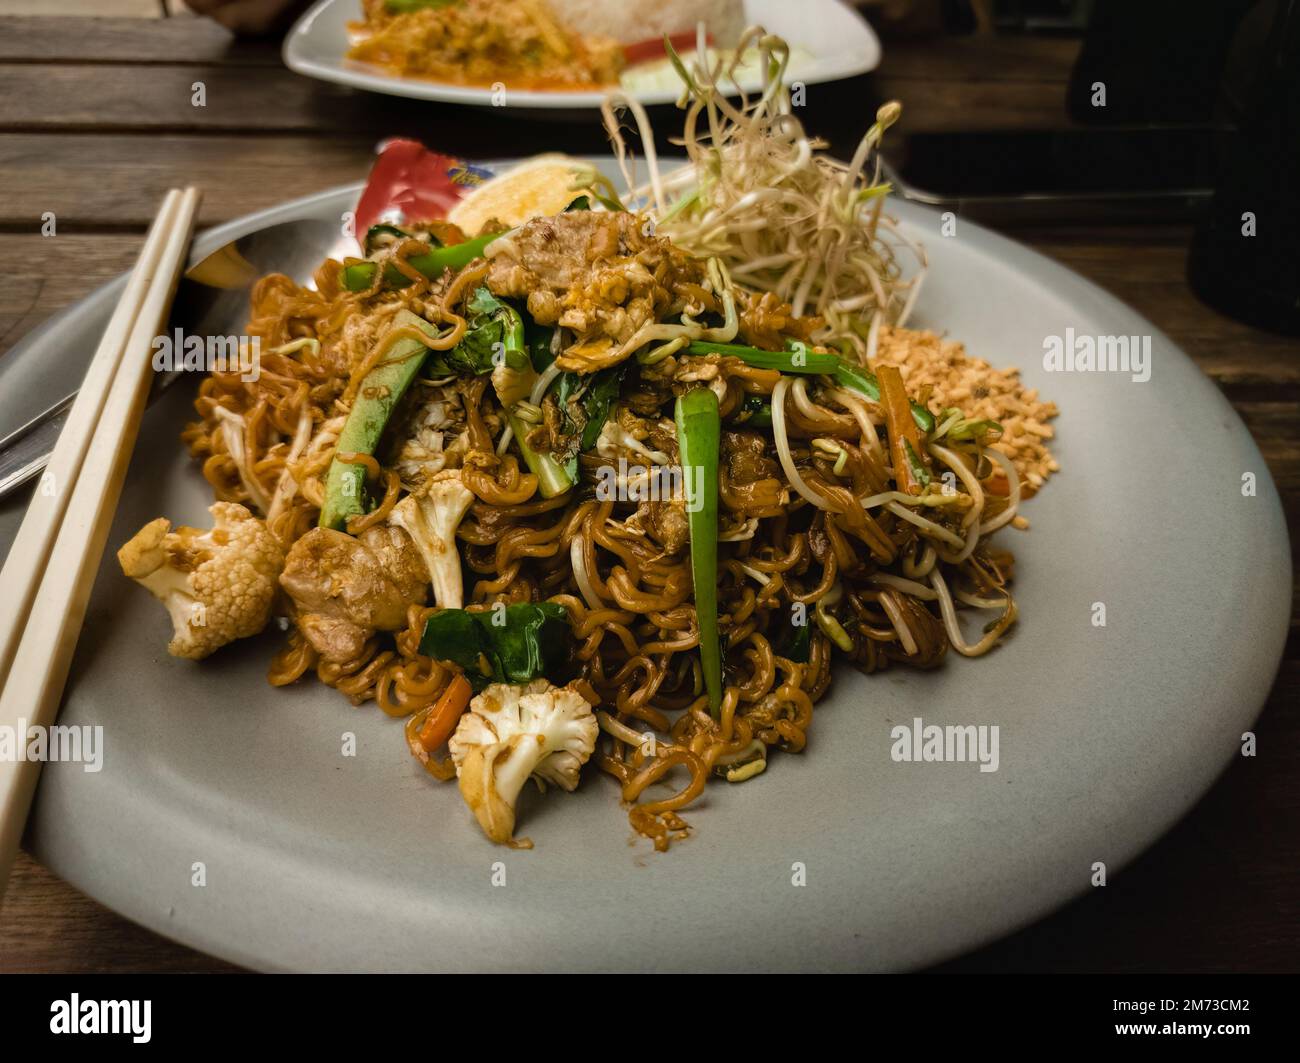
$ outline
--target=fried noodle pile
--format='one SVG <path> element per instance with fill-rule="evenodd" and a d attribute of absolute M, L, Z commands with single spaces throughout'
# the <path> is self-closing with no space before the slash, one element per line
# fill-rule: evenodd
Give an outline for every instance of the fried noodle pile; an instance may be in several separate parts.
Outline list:
<path fill-rule="evenodd" d="M 204 379 L 184 438 L 218 499 L 241 503 L 262 518 L 290 561 L 318 522 L 340 432 L 404 310 L 436 328 L 430 350 L 449 353 L 464 339 L 476 291 L 516 302 L 532 327 L 550 329 L 551 366 L 507 409 L 496 374 L 423 375 L 412 384 L 375 454 L 343 458 L 364 466 L 373 508 L 347 521 L 346 532 L 377 553 L 407 549 L 389 518 L 400 501 L 453 469 L 474 497 L 454 536 L 465 574 L 464 608 L 485 611 L 500 603 L 551 602 L 564 608 L 573 642 L 572 673 L 597 713 L 603 737 L 593 758 L 619 785 L 633 827 L 661 849 L 688 830 L 681 816 L 715 775 L 738 783 L 764 770 L 770 750 L 804 750 L 816 705 L 833 682 L 833 656 L 869 673 L 897 664 L 932 669 L 952 650 L 969 657 L 987 653 L 1016 620 L 1011 557 L 988 539 L 1017 516 L 1021 481 L 1009 457 L 995 449 L 999 426 L 944 408 L 903 431 L 885 396 L 872 397 L 835 374 L 768 368 L 727 351 L 735 343 L 780 357 L 834 355 L 866 372 L 872 331 L 903 318 L 916 295 L 886 246 L 873 151 L 894 112 L 887 113 L 846 168 L 812 161 L 814 145 L 790 117 L 777 74 L 760 100 L 733 106 L 710 87 L 720 76 L 695 68 L 685 133 L 698 181 L 653 179 L 640 210 L 579 210 L 529 221 L 491 243 L 485 256 L 431 280 L 410 262 L 430 248 L 427 234 L 400 236 L 369 258 L 404 278 L 404 287 L 384 282 L 384 267 L 364 291 L 344 285 L 344 269 L 360 260 L 323 262 L 310 285 L 268 275 L 254 288 L 248 332 L 262 344 L 258 379 L 216 371 Z M 279 687 L 312 673 L 359 704 L 372 700 L 388 715 L 420 721 L 461 669 L 418 652 L 426 620 L 435 612 L 427 579 L 392 576 L 383 607 L 350 643 L 306 622 L 311 608 L 296 590 L 282 606 L 294 625 L 268 676 Z M 711 714 L 702 669 L 686 506 L 681 498 L 638 495 L 633 482 L 681 463 L 672 404 L 697 387 L 714 391 L 720 419 L 717 591 L 723 662 L 722 705 Z M 603 371 L 617 372 L 616 397 L 595 445 L 575 445 L 553 387 L 560 373 L 573 374 L 579 399 Z M 521 459 L 509 413 L 533 450 L 576 462 L 576 481 L 548 497 Z M 958 611 L 986 613 L 979 637 L 965 635 Z M 426 767 L 441 780 L 455 776 L 451 760 L 430 756 Z M 605 477 L 620 484 L 618 497 L 603 497 L 595 485 Z"/>

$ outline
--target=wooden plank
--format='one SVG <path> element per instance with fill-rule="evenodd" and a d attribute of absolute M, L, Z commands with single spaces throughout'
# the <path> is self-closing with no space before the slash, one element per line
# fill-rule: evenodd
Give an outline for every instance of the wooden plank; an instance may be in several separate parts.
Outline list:
<path fill-rule="evenodd" d="M 10 15 L 0 3 L 0 61 L 143 63 L 198 63 L 279 66 L 279 42 L 275 40 L 238 40 L 210 19 L 186 17 L 142 20 L 102 17 L 109 12 L 96 10 L 95 17 L 50 15 L 47 0 L 34 0 L 38 8 L 21 18 Z M 1065 83 L 1081 46 L 1077 39 L 1027 36 L 944 38 L 939 48 L 932 40 L 886 41 L 878 74 L 886 80 L 976 82 L 1019 81 Z M 132 3 L 155 4 L 155 0 L 126 0 Z M 94 6 L 108 0 L 85 0 Z"/>
<path fill-rule="evenodd" d="M 142 20 L 102 17 L 43 16 L 0 17 L 0 62 L 145 63 L 180 64 L 195 63 L 280 66 L 280 41 L 269 39 L 238 39 L 214 21 L 204 18 L 163 18 Z"/>
<path fill-rule="evenodd" d="M 334 130 L 367 116 L 378 118 L 382 108 L 365 106 L 383 97 L 361 97 L 344 89 L 301 78 L 282 68 L 237 68 L 207 64 L 139 67 L 44 63 L 0 65 L 0 128 L 33 130 L 90 129 L 98 131 L 167 129 L 272 131 L 301 129 Z M 203 83 L 204 106 L 194 105 L 195 83 Z"/>
<path fill-rule="evenodd" d="M 925 39 L 884 42 L 879 73 L 885 78 L 932 82 L 939 79 L 973 83 L 993 81 L 1024 81 L 1062 83 L 1067 81 L 1082 46 L 1080 39 L 1023 35 L 993 36 L 974 35 L 966 37 L 948 37 L 941 40 Z"/>
<path fill-rule="evenodd" d="M 211 973 L 237 972 L 239 968 L 168 941 L 122 917 L 70 887 L 26 854 L 20 851 L 13 869 L 0 920 L 0 973 L 98 972 Z"/>
<path fill-rule="evenodd" d="M 1065 85 L 1016 80 L 973 82 L 936 78 L 924 79 L 894 76 L 882 68 L 879 73 L 868 78 L 875 100 L 898 99 L 904 107 L 898 130 L 910 132 L 1064 128 L 1072 124 L 1066 111 Z M 815 116 L 825 113 L 814 97 L 810 85 L 808 114 Z M 842 97 L 846 82 L 831 89 Z M 859 129 L 859 135 L 866 132 L 870 120 Z"/>
<path fill-rule="evenodd" d="M 130 268 L 144 239 L 141 233 L 89 236 L 66 234 L 48 238 L 37 235 L 11 235 L 4 238 L 8 259 L 25 265 L 12 275 L 6 285 L 0 285 L 0 353 L 5 352 L 28 332 L 52 314 L 85 296 L 95 288 Z"/>
<path fill-rule="evenodd" d="M 81 21 L 92 16 L 128 19 L 140 19 L 161 20 L 166 16 L 162 0 L 57 0 L 57 5 L 53 14 L 59 20 L 73 18 Z M 0 0 L 0 16 L 17 20 L 51 15 L 51 0 Z M 42 17 L 40 21 L 54 21 Z"/>
<path fill-rule="evenodd" d="M 0 230 L 34 232 L 44 211 L 54 211 L 63 232 L 145 228 L 166 188 L 197 182 L 205 190 L 199 225 L 212 225 L 301 196 L 365 178 L 373 161 L 376 139 L 366 133 L 325 138 L 291 135 L 273 139 L 218 135 L 118 136 L 93 134 L 0 134 L 0 171 L 15 175 L 5 196 L 0 199 Z"/>
<path fill-rule="evenodd" d="M 222 133 L 257 136 L 290 133 L 319 137 L 353 134 L 375 142 L 387 136 L 413 136 L 453 154 L 476 158 L 521 156 L 562 147 L 576 154 L 606 152 L 609 146 L 597 112 L 567 112 L 561 117 L 515 110 L 444 105 L 367 93 L 298 76 L 282 68 L 211 66 L 84 66 L 65 64 L 0 64 L 0 132 L 125 134 Z M 204 85 L 205 106 L 193 105 L 196 82 Z M 680 130 L 679 116 L 661 126 L 664 135 Z"/>
<path fill-rule="evenodd" d="M 511 124 L 511 135 L 498 146 L 505 149 L 516 134 L 535 142 L 544 137 L 564 143 L 569 151 L 586 150 L 604 138 L 595 112 L 523 113 L 502 108 L 469 108 L 366 93 L 297 75 L 278 67 L 237 67 L 215 64 L 131 66 L 44 63 L 0 65 L 0 130 L 23 131 L 54 130 L 309 131 L 321 134 L 342 130 L 366 130 L 378 134 L 431 128 L 434 123 L 454 125 L 459 136 L 485 145 L 488 131 L 500 131 L 503 120 Z M 1064 92 L 1029 82 L 992 82 L 965 86 L 956 82 L 927 83 L 883 78 L 858 79 L 832 86 L 810 86 L 807 114 L 826 117 L 812 123 L 814 133 L 847 125 L 841 138 L 850 146 L 869 126 L 878 99 L 898 97 L 904 101 L 906 129 L 915 130 L 970 129 L 972 109 L 980 114 L 980 128 L 1044 128 L 1066 124 Z M 678 111 L 657 107 L 659 134 L 675 136 L 681 127 Z M 205 85 L 206 106 L 194 106 L 192 98 L 197 81 Z"/>

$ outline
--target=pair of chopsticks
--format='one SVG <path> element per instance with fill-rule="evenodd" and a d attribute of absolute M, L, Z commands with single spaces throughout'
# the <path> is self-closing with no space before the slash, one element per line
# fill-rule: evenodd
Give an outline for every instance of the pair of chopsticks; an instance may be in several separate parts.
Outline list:
<path fill-rule="evenodd" d="M 187 255 L 201 193 L 194 188 L 169 192 L 147 235 L 138 260 L 102 338 L 0 575 L 0 727 L 12 728 L 14 752 L 28 744 L 28 728 L 46 728 L 53 723 L 148 396 L 153 340 L 164 328 Z M 16 756 L 0 760 L 0 896 L 4 890 L 21 838 L 41 763 Z"/>

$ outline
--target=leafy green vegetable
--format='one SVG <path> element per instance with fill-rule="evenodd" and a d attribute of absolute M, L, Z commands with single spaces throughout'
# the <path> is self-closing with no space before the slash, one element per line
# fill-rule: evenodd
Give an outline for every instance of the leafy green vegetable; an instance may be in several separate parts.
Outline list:
<path fill-rule="evenodd" d="M 460 269 L 481 255 L 486 246 L 500 234 L 487 234 L 462 243 L 445 247 L 436 247 L 427 252 L 407 258 L 406 263 L 429 279 L 435 279 L 448 269 Z M 373 284 L 379 264 L 372 261 L 360 261 L 347 266 L 341 271 L 341 282 L 346 289 L 353 292 L 364 292 Z M 390 262 L 385 265 L 383 277 L 385 286 L 400 289 L 410 285 L 412 281 Z"/>
<path fill-rule="evenodd" d="M 700 658 L 711 714 L 718 719 L 722 697 L 722 658 L 717 609 L 718 577 L 717 557 L 720 420 L 717 396 L 708 387 L 697 387 L 676 398 L 675 417 L 682 469 L 691 488 L 687 501 L 687 512 L 695 606 L 699 631 Z"/>
<path fill-rule="evenodd" d="M 793 343 L 788 350 L 775 352 L 742 345 L 696 341 L 687 345 L 686 353 L 699 355 L 713 353 L 741 358 L 746 364 L 763 369 L 774 369 L 784 373 L 819 375 L 829 375 L 841 386 L 858 392 L 877 402 L 880 398 L 879 382 L 870 371 L 854 365 L 831 353 L 809 351 L 803 343 Z M 936 423 L 933 416 L 923 405 L 911 402 L 913 418 L 923 432 L 932 432 Z"/>
<path fill-rule="evenodd" d="M 770 428 L 772 424 L 772 419 L 770 402 L 760 395 L 750 395 L 745 398 L 740 411 L 739 423 L 747 427 L 762 428 Z"/>
<path fill-rule="evenodd" d="M 426 622 L 419 646 L 420 653 L 432 659 L 450 661 L 461 666 L 469 677 L 482 676 L 482 665 L 488 645 L 474 614 L 458 608 L 447 608 L 431 614 Z"/>
<path fill-rule="evenodd" d="M 581 437 L 581 447 L 585 452 L 595 446 L 601 431 L 609 416 L 611 408 L 620 394 L 624 366 L 620 365 L 596 373 L 591 379 L 590 385 L 580 401 L 586 420 Z"/>
<path fill-rule="evenodd" d="M 566 610 L 556 603 L 537 603 L 518 603 L 507 608 L 505 625 L 498 627 L 491 622 L 491 612 L 477 615 L 490 618 L 480 624 L 488 633 L 495 649 L 496 661 L 505 682 L 524 683 L 549 674 L 557 675 L 567 662 L 571 639 L 571 633 Z"/>
<path fill-rule="evenodd" d="M 419 649 L 422 655 L 459 664 L 477 691 L 490 682 L 523 684 L 545 676 L 553 681 L 563 679 L 568 669 L 572 638 L 566 610 L 554 602 L 514 604 L 473 613 L 458 609 L 444 609 L 432 614 L 426 622 Z"/>
<path fill-rule="evenodd" d="M 567 372 L 560 375 L 556 383 L 555 399 L 563 417 L 560 434 L 563 445 L 562 458 L 572 480 L 577 480 L 577 455 L 594 447 L 620 393 L 625 366 L 621 364 L 589 375 Z"/>
<path fill-rule="evenodd" d="M 380 340 L 389 347 L 364 379 L 338 438 L 335 453 L 373 454 L 397 404 L 431 352 L 425 344 L 414 338 L 401 337 L 394 340 Z M 336 529 L 345 528 L 348 518 L 365 513 L 365 465 L 340 461 L 336 456 L 327 472 L 319 526 Z M 433 340 L 438 336 L 437 328 L 409 310 L 401 309 L 393 319 L 393 329 L 416 329 Z"/>
<path fill-rule="evenodd" d="M 619 398 L 619 390 L 623 383 L 623 365 L 613 365 L 587 377 L 578 377 L 576 373 L 564 373 L 557 396 L 564 415 L 570 418 L 577 429 L 576 418 L 572 417 L 573 402 L 569 402 L 568 396 L 585 384 L 587 389 L 578 397 L 576 404 L 581 410 L 582 421 L 580 443 L 582 450 L 589 451 L 601 436 L 601 430 L 610 418 L 610 412 Z"/>
<path fill-rule="evenodd" d="M 363 249 L 368 256 L 376 250 L 376 242 L 379 237 L 386 235 L 395 237 L 399 240 L 408 238 L 410 234 L 395 225 L 381 223 L 370 226 L 362 242 Z"/>
<path fill-rule="evenodd" d="M 540 373 L 550 366 L 556 357 L 551 348 L 554 331 L 553 327 L 537 325 L 530 317 L 524 317 L 525 344 L 533 366 L 534 370 Z"/>
<path fill-rule="evenodd" d="M 435 9 L 450 6 L 459 0 L 386 0 L 385 7 L 389 13 L 397 14 L 408 13 L 425 9 Z"/>
<path fill-rule="evenodd" d="M 797 663 L 806 663 L 810 660 L 811 640 L 811 625 L 805 615 L 803 624 L 795 624 L 792 616 L 788 616 L 786 622 L 779 627 L 773 639 L 773 651 L 776 655 Z"/>
<path fill-rule="evenodd" d="M 878 379 L 870 371 L 842 360 L 832 374 L 837 384 L 845 388 L 859 392 L 876 402 L 880 401 L 880 387 Z M 921 430 L 926 433 L 932 432 L 935 426 L 934 416 L 922 405 L 913 401 L 910 404 L 913 419 Z"/>
<path fill-rule="evenodd" d="M 479 375 L 491 372 L 496 365 L 497 352 L 501 351 L 506 364 L 514 368 L 522 368 L 528 365 L 528 354 L 525 348 L 523 323 L 519 313 L 510 305 L 497 299 L 486 287 L 478 287 L 466 305 L 466 333 L 458 344 L 447 352 L 434 352 L 425 363 L 426 374 L 433 377 L 459 374 Z"/>
<path fill-rule="evenodd" d="M 927 486 L 931 481 L 931 475 L 917 454 L 910 441 L 904 441 L 904 448 L 909 466 L 913 477 L 922 487 Z"/>
<path fill-rule="evenodd" d="M 989 419 L 961 420 L 947 432 L 947 438 L 954 441 L 966 441 L 973 440 L 982 445 L 988 445 L 1000 439 L 1003 433 L 1003 429 L 1000 423 Z"/>
<path fill-rule="evenodd" d="M 576 459 L 570 463 L 561 464 L 551 454 L 535 450 L 527 441 L 528 428 L 515 413 L 507 413 L 507 420 L 513 432 L 514 438 L 530 471 L 539 478 L 538 492 L 544 498 L 553 498 L 568 491 L 577 481 L 577 470 Z"/>
<path fill-rule="evenodd" d="M 686 353 L 699 355 L 713 353 L 737 357 L 749 365 L 762 369 L 773 369 L 788 373 L 819 375 L 833 375 L 841 360 L 834 354 L 808 351 L 806 347 L 784 351 L 770 351 L 743 345 L 695 341 L 687 344 Z"/>
<path fill-rule="evenodd" d="M 574 211 L 591 211 L 590 197 L 583 195 L 578 197 L 574 200 L 565 208 L 565 212 Z"/>

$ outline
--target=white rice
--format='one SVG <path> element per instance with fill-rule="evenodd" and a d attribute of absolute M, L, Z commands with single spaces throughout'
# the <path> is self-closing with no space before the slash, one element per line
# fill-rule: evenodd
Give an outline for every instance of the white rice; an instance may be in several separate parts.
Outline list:
<path fill-rule="evenodd" d="M 743 0 L 657 0 L 652 4 L 638 4 L 623 0 L 547 0 L 547 5 L 559 21 L 569 29 L 579 33 L 609 37 L 628 44 L 694 29 L 699 21 L 703 21 L 718 46 L 726 47 L 735 43 L 746 26 Z"/>

